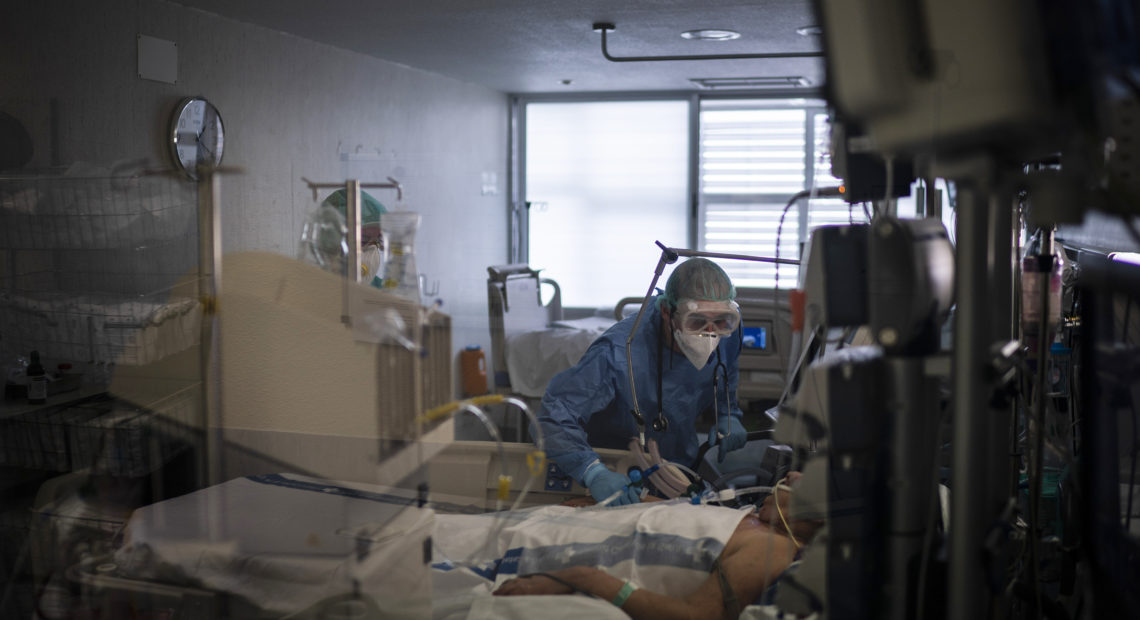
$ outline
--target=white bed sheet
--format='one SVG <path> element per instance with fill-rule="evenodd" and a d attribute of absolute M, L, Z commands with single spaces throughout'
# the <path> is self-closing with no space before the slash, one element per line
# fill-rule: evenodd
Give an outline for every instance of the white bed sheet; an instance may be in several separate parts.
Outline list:
<path fill-rule="evenodd" d="M 514 333 L 506 336 L 505 341 L 507 367 L 513 392 L 530 397 L 542 397 L 549 382 L 556 374 L 573 366 L 579 361 L 591 343 L 617 321 L 596 317 L 571 321 L 560 321 L 552 328 Z"/>
<path fill-rule="evenodd" d="M 136 510 L 128 523 L 123 544 L 114 559 L 121 577 L 186 585 L 237 595 L 272 614 L 293 614 L 326 599 L 354 591 L 354 581 L 392 618 L 424 618 L 430 616 L 430 572 L 424 564 L 424 542 L 431 533 L 434 511 L 409 507 L 415 503 L 402 492 L 370 485 L 336 483 L 295 475 L 277 474 L 234 479 L 212 487 Z"/>
<path fill-rule="evenodd" d="M 521 574 L 552 571 L 576 565 L 594 566 L 642 588 L 679 597 L 689 594 L 707 578 L 715 560 L 747 511 L 677 502 L 662 502 L 603 509 L 587 509 L 552 506 L 498 515 L 437 515 L 433 538 L 433 617 L 442 620 L 524 617 L 545 605 L 553 609 L 549 597 L 492 597 L 491 592 L 502 583 Z M 559 598 L 557 608 L 568 617 L 625 617 L 624 613 L 603 601 L 578 596 Z M 507 519 L 496 537 L 487 545 L 488 533 L 495 531 L 497 518 Z"/>

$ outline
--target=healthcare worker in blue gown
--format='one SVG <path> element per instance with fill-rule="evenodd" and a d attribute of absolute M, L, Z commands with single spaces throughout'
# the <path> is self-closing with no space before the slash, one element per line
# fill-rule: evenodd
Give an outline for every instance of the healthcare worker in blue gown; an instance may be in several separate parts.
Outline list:
<path fill-rule="evenodd" d="M 702 411 L 712 407 L 716 396 L 718 416 L 715 429 L 709 433 L 710 443 L 721 447 L 719 457 L 746 444 L 746 433 L 737 399 L 740 316 L 731 279 L 718 265 L 705 258 L 691 258 L 677 265 L 666 282 L 664 293 L 651 298 L 630 346 L 638 403 L 645 420 L 646 440 L 656 439 L 662 459 L 694 467 L 699 447 L 695 424 Z M 599 501 L 620 493 L 610 505 L 637 503 L 640 495 L 625 473 L 611 471 L 602 464 L 593 448 L 626 449 L 640 431 L 633 413 L 625 345 L 636 318 L 632 315 L 619 322 L 594 341 L 577 364 L 553 377 L 545 393 L 538 421 L 542 427 L 548 457 Z M 659 415 L 665 419 L 665 429 L 660 430 Z M 714 373 L 718 382 L 714 391 Z"/>

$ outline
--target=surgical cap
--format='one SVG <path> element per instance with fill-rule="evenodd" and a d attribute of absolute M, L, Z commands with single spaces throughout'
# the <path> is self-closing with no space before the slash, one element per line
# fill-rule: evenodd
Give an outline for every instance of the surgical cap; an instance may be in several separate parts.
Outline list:
<path fill-rule="evenodd" d="M 376 224 L 380 222 L 381 215 L 387 212 L 384 206 L 376 199 L 366 192 L 361 191 L 360 220 L 362 225 Z M 322 206 L 326 205 L 334 208 L 340 213 L 342 217 L 346 217 L 347 201 L 347 195 L 345 189 L 338 189 L 331 194 L 322 202 Z"/>
<path fill-rule="evenodd" d="M 729 277 L 719 265 L 705 258 L 695 257 L 687 260 L 676 267 L 668 278 L 664 294 L 659 297 L 658 304 L 667 304 L 669 309 L 675 309 L 681 300 L 708 301 L 729 301 L 735 299 L 735 289 Z"/>

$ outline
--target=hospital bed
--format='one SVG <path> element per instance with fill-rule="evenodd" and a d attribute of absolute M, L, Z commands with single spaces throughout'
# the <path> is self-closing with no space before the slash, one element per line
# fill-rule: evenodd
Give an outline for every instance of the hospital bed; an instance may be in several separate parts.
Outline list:
<path fill-rule="evenodd" d="M 577 362 L 595 338 L 615 323 L 616 319 L 596 316 L 572 320 L 565 320 L 561 299 L 561 290 L 556 281 L 541 276 L 539 271 L 521 263 L 488 267 L 488 304 L 495 392 L 516 394 L 529 398 L 541 398 L 550 379 Z M 544 303 L 541 297 L 544 285 L 552 290 L 550 300 Z"/>
<path fill-rule="evenodd" d="M 123 545 L 112 554 L 85 559 L 67 570 L 68 579 L 86 594 L 90 609 L 114 617 L 238 618 L 491 618 L 550 605 L 550 599 L 500 601 L 489 595 L 503 581 L 520 574 L 584 564 L 593 565 L 655 591 L 683 595 L 705 579 L 743 513 L 729 508 L 694 506 L 685 500 L 615 510 L 548 506 L 504 513 L 472 514 L 444 501 L 420 505 L 417 498 L 398 489 L 286 474 L 246 476 L 135 511 L 123 535 Z M 560 617 L 624 618 L 616 608 L 580 597 L 559 600 Z"/>
<path fill-rule="evenodd" d="M 117 617 L 128 611 L 144 617 L 362 618 L 497 617 L 505 603 L 490 599 L 490 591 L 507 569 L 497 562 L 486 566 L 470 564 L 476 550 L 469 541 L 496 538 L 508 523 L 496 516 L 501 508 L 523 509 L 523 515 L 559 508 L 550 505 L 586 496 L 587 490 L 533 460 L 533 447 L 526 444 L 455 441 L 429 457 L 425 485 L 383 485 L 294 473 L 253 473 L 135 510 L 121 534 L 122 544 L 112 554 L 88 555 L 66 569 L 67 582 L 83 593 L 86 607 Z M 616 471 L 627 471 L 636 461 L 628 451 L 598 450 L 603 462 Z M 499 558 L 519 544 L 507 528 L 492 558 Z M 600 550 L 618 544 L 609 533 L 592 544 Z M 476 534 L 457 534 L 459 523 L 475 524 Z M 500 493 L 503 473 L 512 479 L 507 496 Z M 596 618 L 601 610 L 582 605 L 581 614 Z M 614 562 L 615 570 L 630 570 L 623 562 Z M 717 541 L 732 531 L 720 528 Z M 470 515 L 474 520 L 452 519 L 456 515 Z M 536 540 L 532 531 L 524 539 Z"/>

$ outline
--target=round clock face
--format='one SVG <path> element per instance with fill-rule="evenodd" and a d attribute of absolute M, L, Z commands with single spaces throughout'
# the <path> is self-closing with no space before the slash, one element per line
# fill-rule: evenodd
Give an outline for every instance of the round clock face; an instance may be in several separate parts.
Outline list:
<path fill-rule="evenodd" d="M 171 122 L 171 154 L 176 165 L 192 179 L 197 180 L 199 176 L 198 165 L 217 166 L 221 163 L 224 147 L 224 129 L 222 120 L 216 108 L 203 98 L 194 97 L 182 100 L 176 107 Z"/>

